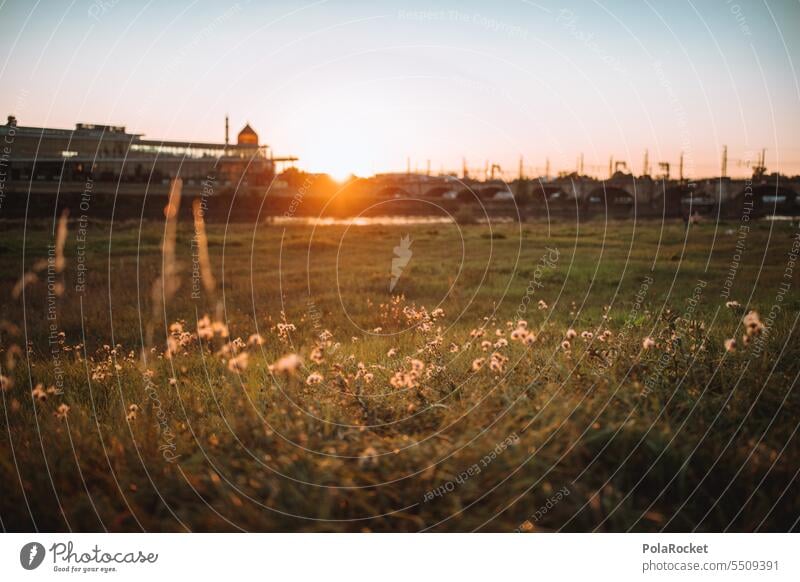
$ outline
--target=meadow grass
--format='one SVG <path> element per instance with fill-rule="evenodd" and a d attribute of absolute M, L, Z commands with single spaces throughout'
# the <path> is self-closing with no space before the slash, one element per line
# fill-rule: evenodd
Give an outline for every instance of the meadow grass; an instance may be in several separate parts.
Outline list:
<path fill-rule="evenodd" d="M 738 223 L 692 225 L 600 220 L 578 224 L 538 223 L 477 225 L 338 226 L 208 225 L 208 246 L 217 289 L 209 293 L 193 274 L 193 225 L 178 224 L 176 253 L 179 288 L 158 312 L 152 346 L 145 331 L 153 316 L 152 285 L 162 271 L 163 223 L 89 222 L 84 243 L 71 222 L 65 252 L 64 293 L 53 297 L 44 271 L 14 300 L 12 288 L 53 243 L 52 224 L 6 224 L 0 245 L 3 411 L 0 417 L 0 519 L 5 530 L 218 531 L 688 531 L 797 530 L 800 400 L 795 389 L 800 366 L 798 273 L 786 270 L 799 230 L 791 223 L 752 222 L 741 249 Z M 393 249 L 408 234 L 412 254 L 390 294 Z M 748 337 L 743 315 L 755 309 L 763 323 Z M 86 267 L 84 289 L 77 291 L 79 255 Z"/>

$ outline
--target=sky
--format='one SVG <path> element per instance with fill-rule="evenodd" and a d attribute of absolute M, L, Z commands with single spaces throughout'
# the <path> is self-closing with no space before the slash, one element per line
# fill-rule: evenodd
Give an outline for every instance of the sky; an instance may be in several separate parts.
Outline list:
<path fill-rule="evenodd" d="M 610 157 L 641 173 L 646 149 L 653 175 L 659 173 L 658 162 L 669 162 L 675 176 L 681 151 L 687 177 L 718 176 L 723 145 L 728 145 L 730 176 L 750 174 L 747 164 L 765 147 L 768 169 L 800 174 L 800 4 L 797 0 L 752 2 L 720 0 L 604 1 L 356 1 L 336 0 L 253 2 L 90 0 L 0 0 L 0 115 L 16 114 L 20 125 L 72 128 L 76 122 L 122 125 L 149 138 L 222 142 L 225 115 L 230 115 L 232 136 L 248 121 L 276 156 L 297 155 L 299 167 L 340 177 L 406 169 L 460 171 L 464 159 L 473 173 L 497 163 L 509 177 L 516 176 L 521 161 L 525 175 L 542 175 L 549 160 L 551 173 L 575 170 L 582 153 L 585 173 L 606 176 Z"/>

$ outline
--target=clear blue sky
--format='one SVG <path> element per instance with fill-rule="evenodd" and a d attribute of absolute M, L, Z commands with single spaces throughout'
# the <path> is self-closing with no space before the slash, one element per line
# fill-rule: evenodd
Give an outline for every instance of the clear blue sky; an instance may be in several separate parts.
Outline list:
<path fill-rule="evenodd" d="M 800 2 L 653 1 L 573 2 L 537 1 L 473 2 L 387 1 L 247 2 L 166 1 L 145 3 L 128 0 L 62 1 L 0 1 L 0 114 L 16 113 L 20 124 L 71 127 L 78 121 L 120 124 L 153 138 L 222 141 L 224 114 L 230 114 L 233 134 L 248 120 L 277 154 L 299 155 L 302 167 L 336 174 L 404 169 L 407 155 L 422 169 L 430 158 L 433 170 L 460 168 L 462 155 L 475 168 L 490 160 L 516 172 L 520 154 L 531 172 L 549 158 L 554 169 L 572 170 L 581 151 L 587 168 L 604 175 L 609 156 L 630 162 L 639 173 L 645 148 L 649 149 L 651 165 L 663 160 L 676 164 L 680 150 L 686 151 L 687 165 L 695 176 L 717 173 L 722 143 L 729 145 L 731 174 L 748 172 L 736 163 L 766 146 L 768 167 L 800 174 Z"/>

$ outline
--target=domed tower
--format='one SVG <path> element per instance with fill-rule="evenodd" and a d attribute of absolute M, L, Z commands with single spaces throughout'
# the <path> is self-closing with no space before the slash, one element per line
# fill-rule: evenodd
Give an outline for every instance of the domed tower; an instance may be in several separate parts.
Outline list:
<path fill-rule="evenodd" d="M 237 145 L 245 145 L 258 146 L 258 135 L 251 127 L 248 122 L 244 127 L 238 134 L 237 141 Z"/>

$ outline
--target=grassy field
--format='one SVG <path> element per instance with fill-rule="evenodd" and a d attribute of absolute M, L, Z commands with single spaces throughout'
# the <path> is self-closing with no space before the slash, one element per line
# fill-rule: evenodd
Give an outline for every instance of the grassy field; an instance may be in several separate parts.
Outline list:
<path fill-rule="evenodd" d="M 611 222 L 472 225 L 340 226 L 208 225 L 212 281 L 198 279 L 198 253 L 192 224 L 178 224 L 174 262 L 167 252 L 167 280 L 180 286 L 153 285 L 164 271 L 164 223 L 72 222 L 68 223 L 63 270 L 39 266 L 55 237 L 53 223 L 4 223 L 0 249 L 3 390 L 0 423 L 0 517 L 4 530 L 219 531 L 688 531 L 798 530 L 800 465 L 798 373 L 800 369 L 798 269 L 791 259 L 799 228 L 787 222 L 754 222 L 742 233 L 739 223 L 704 224 Z M 751 309 L 759 313 L 759 322 L 743 319 Z"/>

